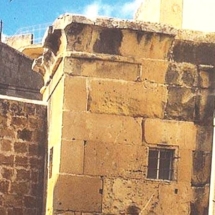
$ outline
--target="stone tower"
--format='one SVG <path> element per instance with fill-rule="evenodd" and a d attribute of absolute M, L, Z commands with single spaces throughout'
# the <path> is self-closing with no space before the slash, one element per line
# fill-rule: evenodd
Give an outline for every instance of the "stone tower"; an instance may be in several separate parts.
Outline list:
<path fill-rule="evenodd" d="M 135 19 L 138 20 L 149 22 L 154 22 L 171 25 L 175 27 L 176 28 L 182 28 L 183 12 L 183 0 L 144 0 L 141 5 L 137 11 L 135 15 Z"/>

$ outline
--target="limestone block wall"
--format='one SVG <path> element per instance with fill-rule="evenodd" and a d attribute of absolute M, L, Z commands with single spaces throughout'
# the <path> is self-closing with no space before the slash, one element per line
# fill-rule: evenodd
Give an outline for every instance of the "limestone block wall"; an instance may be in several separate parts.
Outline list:
<path fill-rule="evenodd" d="M 5 43 L 10 46 L 18 50 L 23 47 L 28 46 L 33 44 L 33 34 L 19 34 L 21 35 L 9 36 L 11 37 L 6 37 L 6 39 Z"/>
<path fill-rule="evenodd" d="M 44 158 L 46 139 L 46 106 L 38 104 L 14 100 L 1 96 L 0 103 L 0 215 L 13 215 L 17 214 L 24 215 L 35 215 L 42 214 L 43 203 L 44 199 L 43 197 L 44 181 Z"/>
<path fill-rule="evenodd" d="M 144 215 L 161 214 L 207 214 L 209 191 L 210 165 L 211 159 L 213 103 L 213 64 L 202 60 L 190 61 L 185 57 L 188 51 L 197 56 L 196 48 L 191 50 L 184 45 L 188 42 L 182 39 L 175 39 L 175 32 L 168 28 L 164 29 L 160 26 L 122 21 L 98 19 L 96 23 L 83 17 L 65 15 L 57 20 L 49 31 L 44 45 L 48 50 L 42 57 L 43 63 L 37 66 L 38 73 L 44 72 L 44 98 L 49 104 L 49 141 L 48 145 L 49 157 L 49 174 L 47 196 L 46 214 L 70 215 L 81 214 L 140 214 Z M 174 152 L 172 163 L 173 170 L 171 179 L 167 180 L 151 179 L 148 175 L 150 149 L 165 149 Z M 203 49 L 208 46 L 209 53 L 213 52 L 213 44 L 202 44 Z M 191 41 L 187 44 L 197 47 L 199 42 Z M 208 59 L 203 55 L 201 59 Z"/>
<path fill-rule="evenodd" d="M 43 80 L 40 75 L 32 71 L 31 66 L 32 68 L 32 60 L 28 58 L 24 55 L 11 47 L 3 43 L 0 43 L 0 75 L 1 73 L 0 80 L 0 94 L 5 95 L 24 98 L 31 99 L 41 100 L 42 97 L 39 91 L 43 84 Z"/>

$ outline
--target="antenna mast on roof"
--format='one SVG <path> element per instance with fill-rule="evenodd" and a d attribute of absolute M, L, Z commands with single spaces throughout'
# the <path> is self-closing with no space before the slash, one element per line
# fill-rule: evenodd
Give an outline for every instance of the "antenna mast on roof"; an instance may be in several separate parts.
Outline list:
<path fill-rule="evenodd" d="M 0 20 L 0 42 L 2 42 L 2 36 L 3 24 L 2 20 Z"/>

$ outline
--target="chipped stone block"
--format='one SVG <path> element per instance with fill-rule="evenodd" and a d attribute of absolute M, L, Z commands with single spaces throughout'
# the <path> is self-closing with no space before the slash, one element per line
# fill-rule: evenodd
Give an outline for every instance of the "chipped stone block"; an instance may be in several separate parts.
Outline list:
<path fill-rule="evenodd" d="M 165 116 L 165 118 L 170 119 L 189 121 L 193 121 L 194 120 L 195 112 L 195 101 L 196 93 L 195 89 L 190 88 L 178 87 L 174 86 L 170 86 L 169 88 L 168 86 L 168 99 L 166 107 Z"/>
<path fill-rule="evenodd" d="M 63 108 L 64 110 L 75 111 L 86 111 L 87 109 L 87 97 L 86 80 L 85 78 L 81 78 L 77 77 L 66 76 L 65 80 L 64 97 L 64 103 Z"/>
<path fill-rule="evenodd" d="M 63 125 L 62 135 L 63 139 L 68 140 L 88 140 L 106 142 L 118 143 L 141 144 L 142 140 L 142 136 L 141 125 L 142 120 L 139 118 L 134 118 L 130 117 L 109 115 L 103 114 L 99 114 L 83 113 L 63 112 Z"/>
<path fill-rule="evenodd" d="M 109 143 L 97 142 L 87 141 L 85 145 L 84 173 L 84 174 L 93 175 L 109 176 L 113 176 L 117 177 L 122 176 L 130 178 L 141 178 L 145 177 L 146 171 L 145 167 L 147 158 L 146 155 L 147 151 L 144 146 L 123 144 Z"/>
<path fill-rule="evenodd" d="M 186 63 L 175 63 L 175 62 L 169 64 L 168 70 L 166 74 L 165 80 L 167 84 L 172 85 L 182 86 L 187 87 L 193 87 L 198 85 L 198 77 L 197 66 L 192 64 Z"/>
<path fill-rule="evenodd" d="M 100 194 L 102 187 L 102 180 L 98 177 L 79 176 L 67 175 L 59 175 L 55 188 L 54 195 L 54 210 L 69 211 L 67 210 L 76 211 L 102 212 L 101 211 L 101 207 L 102 195 Z"/>
<path fill-rule="evenodd" d="M 169 145 L 173 145 L 181 147 L 183 147 L 183 149 L 195 149 L 196 143 L 196 126 L 191 122 L 176 121 L 172 120 L 151 119 L 147 119 L 144 121 L 143 130 L 143 135 L 146 142 L 150 144 L 157 144 L 161 143 Z"/>
<path fill-rule="evenodd" d="M 84 141 L 67 141 L 63 140 L 62 143 L 61 147 L 60 170 L 61 173 L 80 174 L 84 173 L 83 172 L 84 153 Z"/>
<path fill-rule="evenodd" d="M 141 66 L 139 64 L 135 63 L 131 63 L 116 61 L 109 61 L 101 59 L 85 58 L 80 58 L 82 57 L 78 58 L 66 58 L 65 61 L 65 65 L 64 72 L 73 75 L 77 75 L 89 77 L 104 78 L 115 79 L 132 81 L 136 81 L 140 76 L 140 70 Z"/>
<path fill-rule="evenodd" d="M 156 84 L 152 84 L 147 82 L 142 83 L 140 82 L 136 83 L 130 82 L 115 81 L 101 80 L 91 80 L 89 84 L 90 84 L 90 93 L 89 91 L 90 99 L 88 105 L 89 111 L 97 113 L 104 113 L 122 115 L 136 116 L 153 117 L 158 117 L 162 118 L 164 115 L 164 105 L 167 100 L 167 90 L 165 86 L 161 86 Z"/>

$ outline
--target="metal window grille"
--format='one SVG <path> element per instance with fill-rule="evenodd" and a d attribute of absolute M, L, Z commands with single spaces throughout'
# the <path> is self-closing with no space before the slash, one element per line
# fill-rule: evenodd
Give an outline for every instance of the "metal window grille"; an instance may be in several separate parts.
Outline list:
<path fill-rule="evenodd" d="M 151 148 L 150 150 L 149 148 L 148 165 L 148 169 L 147 178 L 154 179 L 169 180 L 173 180 L 173 162 L 174 150 L 170 149 L 159 149 Z"/>

